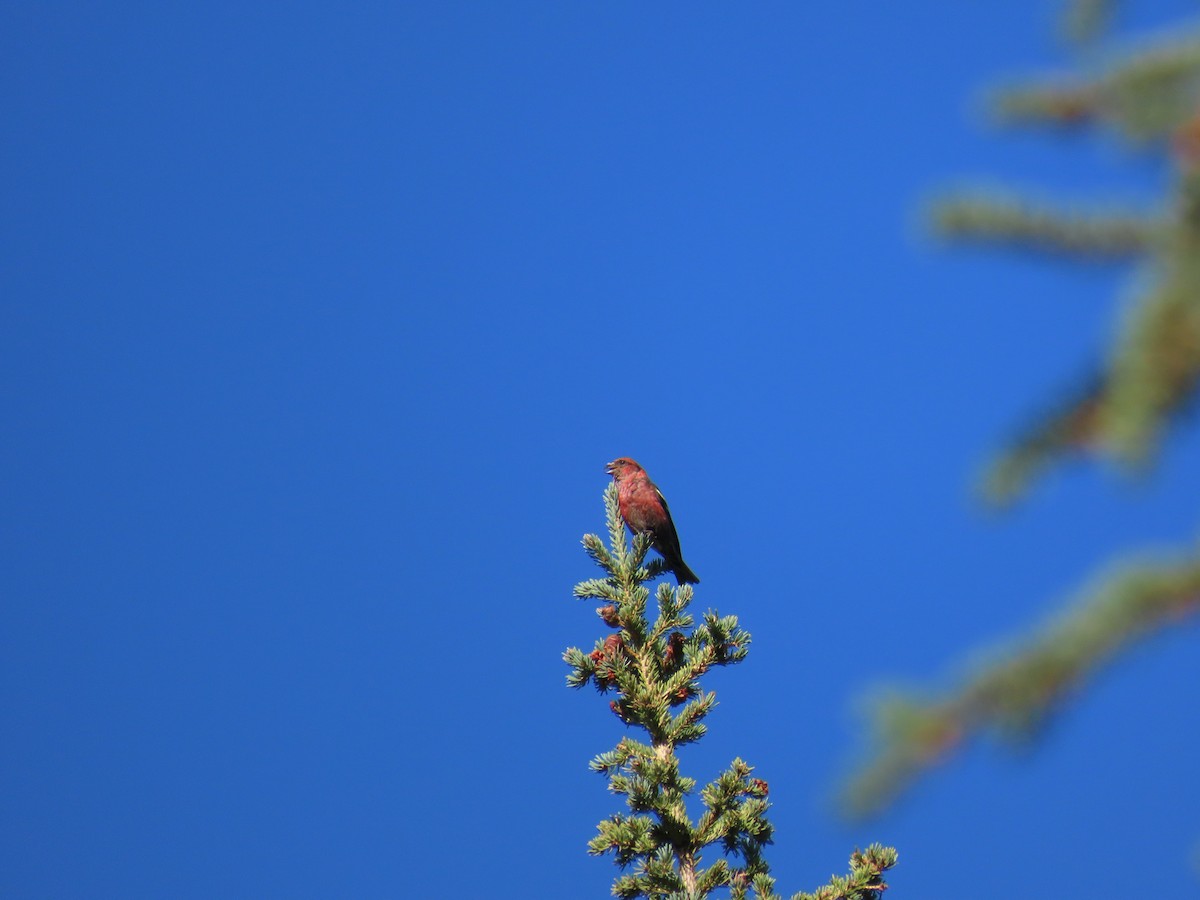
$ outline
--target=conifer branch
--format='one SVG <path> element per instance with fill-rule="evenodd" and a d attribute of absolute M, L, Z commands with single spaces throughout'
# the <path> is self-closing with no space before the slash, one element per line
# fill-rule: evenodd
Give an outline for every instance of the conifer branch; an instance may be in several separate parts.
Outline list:
<path fill-rule="evenodd" d="M 1179 561 L 1131 563 L 1099 579 L 1074 608 L 1041 629 L 1030 639 L 998 654 L 953 692 L 931 697 L 910 693 L 894 693 L 878 701 L 872 715 L 877 746 L 871 760 L 853 777 L 843 794 L 846 806 L 853 815 L 866 815 L 880 810 L 924 771 L 941 763 L 979 734 L 991 731 L 1012 741 L 1032 738 L 1067 698 L 1136 643 L 1165 628 L 1200 616 L 1200 550 Z"/>
<path fill-rule="evenodd" d="M 1127 214 L 1063 212 L 1037 206 L 1018 198 L 987 194 L 962 193 L 942 199 L 933 205 L 931 218 L 935 232 L 947 239 L 1093 259 L 1129 259 L 1144 255 L 1155 246 L 1162 226 L 1152 218 Z"/>
<path fill-rule="evenodd" d="M 1125 56 L 1096 78 L 1071 85 L 1039 84 L 1002 93 L 999 105 L 1002 120 L 1071 123 L 1101 119 L 1133 138 L 1172 138 L 1167 148 L 1178 172 L 1164 213 L 1154 217 L 1123 214 L 1056 211 L 1014 196 L 964 191 L 932 205 L 933 229 L 950 239 L 1076 258 L 1129 260 L 1139 265 L 1141 289 L 1128 309 L 1107 360 L 1085 383 L 1013 436 L 987 470 L 980 488 L 985 499 L 1000 506 L 1014 501 L 1055 461 L 1074 456 L 1104 457 L 1139 469 L 1152 461 L 1168 424 L 1186 408 L 1200 385 L 1200 37 L 1165 40 Z"/>
<path fill-rule="evenodd" d="M 851 873 L 848 877 L 833 876 L 829 884 L 811 893 L 794 894 L 791 900 L 851 900 L 858 897 L 878 897 L 886 887 L 882 880 L 882 873 L 896 864 L 896 851 L 874 843 L 864 851 L 855 851 L 850 858 Z"/>
<path fill-rule="evenodd" d="M 1128 465 L 1142 466 L 1152 460 L 1168 422 L 1187 408 L 1200 382 L 1200 219 L 1181 204 L 1165 233 L 1167 238 L 1154 259 L 1154 277 L 1129 309 L 1107 367 L 1089 376 L 1083 387 L 1067 395 L 1066 400 L 1019 433 L 988 468 L 982 483 L 983 497 L 997 505 L 1009 504 L 1027 490 L 1035 476 L 1061 457 L 1094 455 L 1105 456 Z M 1200 173 L 1188 177 L 1200 188 Z"/>
<path fill-rule="evenodd" d="M 998 122 L 1007 126 L 1053 126 L 1072 129 L 1091 124 L 1100 118 L 1104 112 L 1102 92 L 1098 84 L 1084 83 L 1066 83 L 1052 84 L 1038 83 L 1029 85 L 1011 86 L 995 93 L 990 102 L 991 112 Z"/>
<path fill-rule="evenodd" d="M 1098 74 L 1091 76 L 1076 75 L 1067 80 L 1049 81 L 1045 78 L 1003 89 L 993 95 L 991 106 L 998 121 L 1003 125 L 1076 127 L 1103 122 L 1111 126 L 1129 140 L 1141 144 L 1170 137 L 1179 124 L 1191 114 L 1200 95 L 1200 37 L 1190 35 L 1155 42 L 1124 55 Z"/>
<path fill-rule="evenodd" d="M 1110 367 L 1109 384 L 1103 394 L 1097 423 L 1100 446 L 1108 449 L 1116 458 L 1140 464 L 1152 457 L 1168 419 L 1183 408 L 1194 393 L 1200 373 L 1200 298 L 1193 293 L 1200 282 L 1190 285 L 1175 277 L 1139 298 L 1119 343 Z"/>
<path fill-rule="evenodd" d="M 994 503 L 1009 503 L 1052 463 L 1071 456 L 1103 457 L 1131 467 L 1149 464 L 1168 426 L 1190 403 L 1200 385 L 1200 37 L 1193 33 L 1131 52 L 1099 72 L 1065 81 L 1035 82 L 999 93 L 996 106 L 1002 120 L 1012 124 L 1064 125 L 1103 124 L 1136 143 L 1151 144 L 1169 154 L 1175 177 L 1157 218 L 1079 215 L 1050 211 L 1019 199 L 964 193 L 935 206 L 935 227 L 948 237 L 1072 257 L 1127 258 L 1139 264 L 1141 289 L 1124 313 L 1112 347 L 1102 365 L 1007 444 L 984 478 L 984 494 Z M 881 809 L 922 774 L 950 758 L 976 737 L 991 733 L 1013 741 L 1030 740 L 1074 693 L 1138 642 L 1166 628 L 1200 618 L 1200 549 L 1178 560 L 1131 563 L 1098 580 L 1074 608 L 941 692 L 894 691 L 875 704 L 873 754 L 845 788 L 843 799 L 850 813 L 864 815 Z M 1096 0 L 1074 0 L 1071 12 L 1079 35 L 1094 34 L 1104 4 Z"/>
<path fill-rule="evenodd" d="M 1062 402 L 1021 431 L 988 466 L 981 481 L 980 489 L 983 499 L 996 506 L 1008 505 L 1025 493 L 1035 478 L 1055 461 L 1069 455 L 1082 455 L 1094 450 L 1098 442 L 1098 412 L 1106 387 L 1103 375 L 1092 374 L 1082 387 L 1070 392 Z"/>
<path fill-rule="evenodd" d="M 739 758 L 696 795 L 696 781 L 681 773 L 676 749 L 705 735 L 704 720 L 717 703 L 715 693 L 701 690 L 700 680 L 711 668 L 739 664 L 747 655 L 751 637 L 733 617 L 706 611 L 698 625 L 686 610 L 695 595 L 692 587 L 660 584 L 655 594 L 657 613 L 653 621 L 646 618 L 650 592 L 644 584 L 665 570 L 660 560 L 643 565 L 650 543 L 643 533 L 627 544 L 614 484 L 604 494 L 610 545 L 594 534 L 583 537 L 584 549 L 606 576 L 579 583 L 573 595 L 605 602 L 596 612 L 611 632 L 596 641 L 590 654 L 573 647 L 564 652 L 570 688 L 591 684 L 601 693 L 614 693 L 609 709 L 626 725 L 644 730 L 647 742 L 624 736 L 613 749 L 595 756 L 589 767 L 608 778 L 610 792 L 625 798 L 628 813 L 617 813 L 600 822 L 587 850 L 594 855 L 610 854 L 624 871 L 613 883 L 615 897 L 704 898 L 717 888 L 728 887 L 732 898 L 777 898 L 762 850 L 772 842 L 767 782 L 753 776 L 753 768 Z M 796 900 L 863 900 L 879 897 L 886 888 L 882 874 L 896 863 L 896 851 L 876 845 L 852 855 L 849 876 L 836 877 L 814 894 L 795 894 Z M 724 856 L 705 866 L 704 854 L 709 847 L 719 849 Z M 688 801 L 698 799 L 701 812 L 694 822 L 689 812 Z"/>

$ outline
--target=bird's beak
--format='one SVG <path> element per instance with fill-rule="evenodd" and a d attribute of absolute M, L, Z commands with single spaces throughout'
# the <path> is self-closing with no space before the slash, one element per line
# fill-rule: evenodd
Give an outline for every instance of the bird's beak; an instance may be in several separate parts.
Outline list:
<path fill-rule="evenodd" d="M 617 461 L 613 460 L 615 461 L 605 464 L 605 472 L 610 475 L 614 475 L 617 467 Z"/>

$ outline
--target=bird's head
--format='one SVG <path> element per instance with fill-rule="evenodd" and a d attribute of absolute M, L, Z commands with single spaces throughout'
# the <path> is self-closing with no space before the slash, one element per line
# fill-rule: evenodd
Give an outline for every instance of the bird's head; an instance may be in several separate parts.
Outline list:
<path fill-rule="evenodd" d="M 615 479 L 619 481 L 624 478 L 644 471 L 640 465 L 632 459 L 627 457 L 623 457 L 606 464 L 605 471 Z"/>

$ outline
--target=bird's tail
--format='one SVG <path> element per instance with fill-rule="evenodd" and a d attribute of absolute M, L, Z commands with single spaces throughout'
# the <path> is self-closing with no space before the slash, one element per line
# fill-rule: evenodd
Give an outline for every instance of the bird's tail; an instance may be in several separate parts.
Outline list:
<path fill-rule="evenodd" d="M 701 581 L 682 559 L 679 559 L 673 569 L 678 584 L 697 584 Z"/>

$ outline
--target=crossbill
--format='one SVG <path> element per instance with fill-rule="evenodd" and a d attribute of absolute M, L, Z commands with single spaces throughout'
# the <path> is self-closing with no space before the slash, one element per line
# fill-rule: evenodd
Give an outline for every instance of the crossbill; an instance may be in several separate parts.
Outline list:
<path fill-rule="evenodd" d="M 699 579 L 683 561 L 678 536 L 665 498 L 640 465 L 630 458 L 624 457 L 607 464 L 606 470 L 613 478 L 617 486 L 620 515 L 627 526 L 634 534 L 646 532 L 652 536 L 652 547 L 661 554 L 667 565 L 673 572 L 679 584 L 699 584 Z"/>

